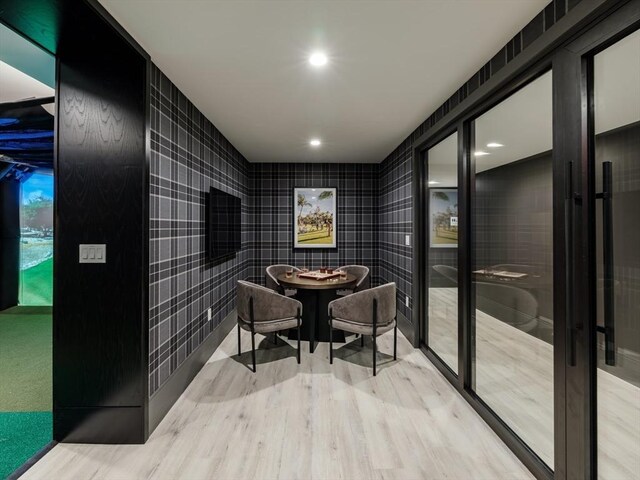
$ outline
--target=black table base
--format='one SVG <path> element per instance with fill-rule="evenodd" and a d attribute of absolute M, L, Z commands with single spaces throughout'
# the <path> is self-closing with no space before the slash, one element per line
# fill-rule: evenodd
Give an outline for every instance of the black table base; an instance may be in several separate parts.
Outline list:
<path fill-rule="evenodd" d="M 308 289 L 298 289 L 295 298 L 303 304 L 302 323 L 300 335 L 301 340 L 309 341 L 311 354 L 315 349 L 315 343 L 319 341 L 324 342 L 329 342 L 328 305 L 331 301 L 339 298 L 335 289 L 320 289 L 316 290 Z M 343 331 L 339 330 L 333 330 L 333 342 L 340 343 L 345 343 L 345 336 Z M 293 340 L 297 339 L 297 334 L 296 330 L 289 330 L 289 339 Z"/>

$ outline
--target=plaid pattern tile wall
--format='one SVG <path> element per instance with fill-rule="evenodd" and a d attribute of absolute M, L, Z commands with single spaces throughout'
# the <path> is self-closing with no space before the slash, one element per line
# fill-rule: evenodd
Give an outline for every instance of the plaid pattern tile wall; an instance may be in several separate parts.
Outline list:
<path fill-rule="evenodd" d="M 358 264 L 370 266 L 373 284 L 379 283 L 378 262 L 377 212 L 378 208 L 378 164 L 261 164 L 252 164 L 252 195 L 254 203 L 253 220 L 254 255 L 251 273 L 251 281 L 264 284 L 264 272 L 267 265 L 283 263 L 314 268 L 324 265 L 335 267 L 348 264 Z M 337 249 L 293 249 L 292 221 L 294 216 L 293 191 L 295 187 L 337 187 L 338 230 Z"/>
<path fill-rule="evenodd" d="M 413 232 L 412 217 L 413 213 L 412 194 L 411 146 L 404 150 L 396 150 L 395 154 L 380 165 L 379 181 L 378 228 L 379 262 L 380 283 L 395 282 L 397 286 L 397 299 L 398 313 L 411 321 L 412 255 L 412 246 L 407 246 L 404 239 L 408 234 L 413 245 Z M 409 297 L 409 306 L 406 305 L 406 297 Z"/>
<path fill-rule="evenodd" d="M 578 4 L 582 0 L 553 0 L 491 59 L 406 138 L 381 164 L 380 179 L 380 277 L 382 282 L 395 281 L 398 285 L 398 301 L 403 315 L 411 322 L 412 289 L 411 262 L 406 260 L 412 258 L 412 247 L 404 246 L 404 234 L 411 233 L 411 215 L 412 207 L 411 186 L 413 153 L 412 149 L 413 143 L 429 129 L 445 117 L 471 94 L 516 57 Z M 409 307 L 404 307 L 405 295 L 409 297 Z"/>
<path fill-rule="evenodd" d="M 157 67 L 153 66 L 151 80 L 150 232 L 149 339 L 149 394 L 153 394 L 235 307 L 235 281 L 248 277 L 252 259 L 249 221 L 250 215 L 249 186 L 250 178 L 248 162 L 169 80 Z M 206 260 L 205 229 L 205 194 L 211 185 L 241 198 L 243 227 L 242 248 L 235 259 L 216 265 Z M 212 318 L 208 321 L 207 308 L 212 308 Z"/>

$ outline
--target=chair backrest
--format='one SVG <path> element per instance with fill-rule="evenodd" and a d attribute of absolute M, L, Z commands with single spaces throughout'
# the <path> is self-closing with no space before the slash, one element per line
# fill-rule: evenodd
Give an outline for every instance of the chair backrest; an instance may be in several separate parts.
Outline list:
<path fill-rule="evenodd" d="M 531 323 L 538 318 L 538 301 L 529 291 L 510 285 L 505 285 L 483 282 L 475 282 L 476 296 L 476 308 L 506 323 L 516 327 Z"/>
<path fill-rule="evenodd" d="M 362 324 L 372 324 L 373 320 L 373 300 L 377 300 L 376 322 L 380 325 L 387 324 L 396 318 L 396 284 L 392 282 L 378 287 L 372 288 L 355 293 L 333 301 L 328 304 L 331 317 Z"/>
<path fill-rule="evenodd" d="M 457 268 L 445 265 L 434 265 L 433 268 L 436 272 L 440 274 L 452 282 L 456 285 L 458 284 L 458 272 Z"/>
<path fill-rule="evenodd" d="M 353 289 L 354 292 L 365 290 L 370 288 L 370 271 L 368 267 L 360 265 L 346 265 L 339 268 L 335 270 L 343 270 L 350 274 L 354 275 L 358 279 L 356 284 Z"/>
<path fill-rule="evenodd" d="M 251 299 L 253 302 L 253 322 L 261 322 L 296 317 L 298 313 L 302 314 L 302 304 L 297 300 L 283 296 L 272 290 L 250 282 L 244 281 L 237 281 L 237 313 L 240 318 L 246 322 L 251 322 Z"/>
<path fill-rule="evenodd" d="M 286 272 L 287 269 L 293 269 L 293 271 L 299 271 L 299 269 L 290 265 L 282 264 L 275 264 L 267 267 L 265 271 L 265 283 L 266 287 L 270 289 L 279 293 L 283 293 L 283 289 L 276 277 L 281 274 Z"/>

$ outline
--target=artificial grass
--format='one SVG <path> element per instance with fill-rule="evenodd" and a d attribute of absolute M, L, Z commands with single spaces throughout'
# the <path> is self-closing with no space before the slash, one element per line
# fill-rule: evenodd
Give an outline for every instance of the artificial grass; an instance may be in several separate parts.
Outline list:
<path fill-rule="evenodd" d="M 309 232 L 302 234 L 298 234 L 298 243 L 303 244 L 327 244 L 329 245 L 333 243 L 333 231 L 330 236 L 326 228 L 321 230 Z"/>
<path fill-rule="evenodd" d="M 50 309 L 30 307 L 15 307 L 0 313 L 0 412 L 23 412 L 50 411 L 52 407 L 52 320 Z"/>
<path fill-rule="evenodd" d="M 0 479 L 6 478 L 52 440 L 52 412 L 0 412 Z"/>
<path fill-rule="evenodd" d="M 52 305 L 53 295 L 53 258 L 50 258 L 36 265 L 21 272 L 21 284 L 19 301 L 20 305 Z"/>

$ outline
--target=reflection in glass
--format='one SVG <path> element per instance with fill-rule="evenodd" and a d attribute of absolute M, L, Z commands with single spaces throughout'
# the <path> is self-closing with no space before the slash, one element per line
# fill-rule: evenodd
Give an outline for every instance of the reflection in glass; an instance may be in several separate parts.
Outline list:
<path fill-rule="evenodd" d="M 427 151 L 428 187 L 428 215 L 429 235 L 428 264 L 429 286 L 428 311 L 428 345 L 454 372 L 458 372 L 458 298 L 457 261 L 458 229 L 457 146 L 458 138 L 456 132 Z"/>
<path fill-rule="evenodd" d="M 635 32 L 594 57 L 595 187 L 597 192 L 610 192 L 605 197 L 597 200 L 596 220 L 597 312 L 598 325 L 603 330 L 598 336 L 596 345 L 598 362 L 597 379 L 598 478 L 637 478 L 640 473 L 640 219 L 640 32 Z"/>
<path fill-rule="evenodd" d="M 552 202 L 552 74 L 549 71 L 474 121 L 475 194 L 472 209 L 474 229 L 474 252 L 473 285 L 475 292 L 475 391 L 483 400 L 548 466 L 553 467 L 553 308 L 552 285 L 553 259 Z"/>

